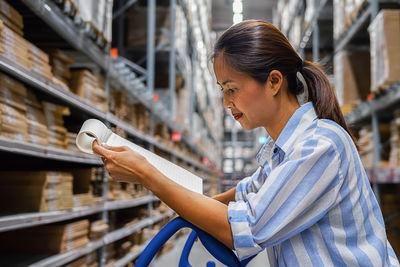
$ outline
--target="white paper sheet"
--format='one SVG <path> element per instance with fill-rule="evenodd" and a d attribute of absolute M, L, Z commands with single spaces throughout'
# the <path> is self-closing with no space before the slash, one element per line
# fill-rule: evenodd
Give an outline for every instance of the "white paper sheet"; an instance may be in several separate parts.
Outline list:
<path fill-rule="evenodd" d="M 85 121 L 77 135 L 76 142 L 77 147 L 82 151 L 89 154 L 94 154 L 92 150 L 92 144 L 95 139 L 101 144 L 105 144 L 109 146 L 127 146 L 134 151 L 145 157 L 149 163 L 150 163 L 167 177 L 177 183 L 192 191 L 202 194 L 203 192 L 203 180 L 199 177 L 193 174 L 181 167 L 176 165 L 153 153 L 119 136 L 114 133 L 104 125 L 101 121 L 94 119 L 90 119 Z"/>

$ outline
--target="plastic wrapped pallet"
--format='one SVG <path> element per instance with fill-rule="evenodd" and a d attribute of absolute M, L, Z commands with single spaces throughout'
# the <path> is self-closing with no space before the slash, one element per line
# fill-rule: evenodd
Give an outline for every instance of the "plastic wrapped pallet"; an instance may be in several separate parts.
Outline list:
<path fill-rule="evenodd" d="M 335 54 L 334 59 L 335 87 L 337 97 L 343 112 L 348 113 L 351 109 L 362 101 L 364 101 L 369 93 L 370 84 L 369 81 L 369 64 L 370 60 L 368 51 L 341 51 Z"/>
<path fill-rule="evenodd" d="M 372 75 L 371 80 L 371 92 L 377 92 L 381 89 L 385 89 L 392 83 L 400 80 L 400 33 L 400 10 L 382 10 L 377 16 L 371 24 L 369 28 L 370 35 L 371 63 L 371 71 Z"/>
<path fill-rule="evenodd" d="M 32 171 L 28 172 L 2 171 L 0 175 L 2 178 L 0 182 L 1 210 L 11 212 L 40 212 L 62 210 L 67 210 L 73 208 L 72 191 L 72 175 L 69 173 L 61 172 L 39 171 Z"/>
<path fill-rule="evenodd" d="M 289 33 L 289 39 L 293 47 L 294 45 L 295 49 L 297 47 L 299 47 L 301 40 L 301 18 L 300 16 L 296 16 L 294 19 L 294 21 L 291 29 Z"/>
<path fill-rule="evenodd" d="M 305 28 L 309 27 L 312 19 L 315 14 L 316 10 L 315 2 L 317 1 L 313 0 L 306 0 L 306 7 L 304 17 L 304 22 Z M 295 25 L 294 23 L 293 27 Z"/>
<path fill-rule="evenodd" d="M 82 220 L 66 224 L 65 222 L 57 224 L 48 225 L 11 232 L 7 232 L 0 235 L 2 251 L 38 253 L 64 253 L 74 249 L 86 246 L 89 242 L 88 236 L 89 222 L 88 220 Z"/>
<path fill-rule="evenodd" d="M 334 0 L 333 3 L 333 16 L 334 14 L 333 23 L 333 36 L 334 40 L 338 40 L 343 32 L 344 32 L 345 26 L 344 22 L 345 18 L 345 7 L 344 0 Z"/>
<path fill-rule="evenodd" d="M 112 35 L 112 20 L 113 0 L 73 0 L 74 5 L 78 8 L 78 16 L 94 30 L 97 35 L 105 40 L 109 44 L 111 43 Z"/>

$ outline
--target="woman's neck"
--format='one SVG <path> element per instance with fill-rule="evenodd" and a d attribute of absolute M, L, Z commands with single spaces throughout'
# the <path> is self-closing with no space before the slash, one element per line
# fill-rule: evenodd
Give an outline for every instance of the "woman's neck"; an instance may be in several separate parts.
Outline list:
<path fill-rule="evenodd" d="M 276 113 L 276 116 L 274 116 L 273 121 L 268 125 L 264 127 L 268 133 L 271 138 L 276 142 L 276 141 L 279 137 L 282 131 L 285 127 L 287 123 L 292 116 L 295 112 L 300 106 L 298 102 L 296 97 L 289 97 L 286 101 L 282 101 Z"/>

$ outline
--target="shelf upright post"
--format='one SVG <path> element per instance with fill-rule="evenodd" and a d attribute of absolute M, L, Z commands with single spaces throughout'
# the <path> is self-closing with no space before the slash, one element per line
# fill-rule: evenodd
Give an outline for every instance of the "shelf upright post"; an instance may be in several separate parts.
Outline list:
<path fill-rule="evenodd" d="M 150 95 L 153 96 L 154 90 L 155 63 L 155 26 L 156 14 L 155 10 L 156 4 L 156 0 L 148 0 L 148 4 L 147 25 L 147 61 L 146 65 L 147 71 L 147 85 Z"/>
<path fill-rule="evenodd" d="M 379 0 L 370 0 L 371 12 L 371 23 L 377 15 L 379 11 Z"/>
<path fill-rule="evenodd" d="M 194 86 L 195 66 L 195 62 L 196 58 L 195 51 L 193 48 L 191 58 L 191 65 L 190 84 L 190 92 L 189 111 L 189 125 L 191 141 L 193 141 L 193 133 L 194 135 L 193 126 L 193 121 L 195 109 L 195 95 Z"/>
<path fill-rule="evenodd" d="M 117 20 L 117 43 L 118 53 L 123 56 L 125 57 L 125 49 L 124 45 L 125 29 L 124 18 L 125 12 L 122 12 L 118 17 L 116 20 Z M 123 7 L 123 5 L 122 1 L 116 1 L 118 8 L 119 9 Z"/>
<path fill-rule="evenodd" d="M 149 92 L 153 100 L 154 88 L 155 64 L 155 43 L 156 27 L 155 23 L 156 19 L 156 0 L 148 0 L 147 28 L 147 61 L 146 65 L 147 71 L 147 85 Z M 150 133 L 153 138 L 154 131 L 154 112 L 150 111 Z M 153 202 L 147 204 L 148 217 L 151 218 L 151 211 L 153 208 Z M 154 152 L 154 145 L 152 143 L 149 148 L 151 152 Z M 149 239 L 151 237 L 146 235 L 145 239 Z M 151 226 L 146 227 L 151 229 Z"/>
<path fill-rule="evenodd" d="M 377 167 L 379 166 L 381 158 L 380 159 L 381 147 L 380 139 L 379 124 L 379 120 L 375 106 L 375 102 L 373 98 L 370 103 L 371 107 L 371 118 L 372 122 L 373 140 L 373 157 L 374 155 L 373 166 L 372 175 L 374 176 Z M 371 22 L 373 21 L 376 16 L 378 12 L 379 7 L 379 3 L 378 0 L 370 0 L 371 10 Z M 377 183 L 373 182 L 372 185 L 373 190 L 376 198 L 380 206 L 380 194 L 379 187 Z"/>
<path fill-rule="evenodd" d="M 313 54 L 313 60 L 314 62 L 318 62 L 320 56 L 319 55 L 319 31 L 318 18 L 318 14 L 316 14 L 315 20 L 313 23 L 313 46 L 312 50 Z M 317 11 L 319 8 L 320 1 L 318 0 L 314 0 L 314 5 L 316 8 Z"/>
<path fill-rule="evenodd" d="M 106 101 L 106 105 L 109 111 L 110 105 L 110 68 L 112 64 L 112 60 L 110 56 L 108 54 L 107 56 L 105 74 L 105 85 Z M 102 193 L 103 201 L 105 204 L 107 200 L 108 186 L 108 173 L 105 168 L 106 167 L 103 167 L 104 171 L 103 180 L 103 184 Z M 99 265 L 100 267 L 104 267 L 106 266 L 107 254 L 106 245 L 104 245 L 97 251 L 99 251 L 99 255 L 98 257 L 99 261 Z M 108 212 L 105 208 L 101 214 L 101 219 L 105 221 L 108 225 L 109 220 L 108 219 Z M 110 124 L 107 120 L 105 123 L 108 128 L 110 128 Z"/>
<path fill-rule="evenodd" d="M 236 124 L 234 121 L 233 126 L 231 133 L 232 149 L 233 156 L 232 154 L 233 161 L 232 166 L 233 167 L 232 174 L 232 180 L 236 179 L 236 156 L 235 149 L 237 145 L 237 131 Z M 233 120 L 233 118 L 230 119 Z"/>
<path fill-rule="evenodd" d="M 176 111 L 176 107 L 175 109 L 176 103 L 176 95 L 175 91 L 176 83 L 175 85 L 176 73 L 176 66 L 175 61 L 176 63 L 175 42 L 175 19 L 176 0 L 170 0 L 170 39 L 169 62 L 169 85 L 170 107 L 170 111 L 171 117 L 175 122 Z"/>

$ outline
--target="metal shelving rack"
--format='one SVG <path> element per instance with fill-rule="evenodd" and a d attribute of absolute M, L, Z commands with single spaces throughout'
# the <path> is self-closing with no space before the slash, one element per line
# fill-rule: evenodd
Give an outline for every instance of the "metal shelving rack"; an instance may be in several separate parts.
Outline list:
<path fill-rule="evenodd" d="M 162 214 L 154 217 L 145 219 L 131 226 L 116 230 L 107 234 L 101 239 L 93 241 L 88 244 L 85 247 L 72 250 L 62 254 L 58 254 L 44 259 L 30 265 L 30 266 L 35 267 L 52 267 L 61 266 L 90 253 L 104 246 L 114 242 L 130 235 L 142 229 L 152 225 L 160 221 L 173 215 L 173 212 L 167 212 L 166 214 Z M 129 261 L 132 261 L 141 254 L 135 253 L 136 254 L 131 253 L 133 254 L 129 254 Z"/>
<path fill-rule="evenodd" d="M 215 153 L 215 151 L 203 151 L 194 141 L 188 130 L 179 125 L 170 117 L 166 115 L 166 108 L 174 111 L 175 87 L 175 69 L 182 65 L 181 60 L 176 58 L 176 51 L 173 40 L 174 22 L 174 6 L 178 4 L 185 6 L 189 2 L 170 0 L 171 20 L 171 42 L 168 48 L 170 74 L 169 85 L 170 95 L 172 106 L 166 107 L 153 101 L 156 49 L 154 45 L 155 25 L 155 8 L 156 0 L 148 0 L 148 20 L 147 65 L 145 69 L 134 63 L 126 60 L 122 63 L 124 67 L 128 66 L 130 73 L 139 73 L 141 77 L 124 76 L 117 70 L 121 60 L 115 60 L 110 57 L 108 48 L 100 47 L 83 26 L 81 21 L 71 18 L 59 8 L 55 1 L 45 0 L 19 0 L 28 9 L 39 18 L 73 48 L 85 55 L 88 61 L 95 63 L 105 75 L 107 99 L 109 98 L 109 82 L 115 82 L 151 111 L 151 118 L 157 117 L 173 131 L 182 132 L 183 141 L 190 150 L 201 157 L 208 157 L 208 153 Z M 80 112 L 87 117 L 95 117 L 110 125 L 118 126 L 130 136 L 138 139 L 147 144 L 152 151 L 155 147 L 170 154 L 172 161 L 178 159 L 202 171 L 215 175 L 215 171 L 201 163 L 189 158 L 185 155 L 160 143 L 153 137 L 144 134 L 108 112 L 103 111 L 91 105 L 84 100 L 20 66 L 0 55 L 0 70 L 44 94 Z M 0 232 L 47 224 L 98 214 L 108 222 L 108 211 L 147 205 L 150 211 L 153 202 L 160 201 L 155 197 L 150 195 L 134 199 L 121 201 L 106 201 L 107 177 L 104 177 L 103 203 L 92 206 L 75 208 L 70 211 L 42 212 L 12 215 L 0 217 Z M 85 247 L 49 257 L 33 264 L 32 266 L 60 266 L 100 248 L 100 266 L 105 266 L 105 246 L 173 215 L 172 211 L 153 217 L 149 217 L 131 226 L 108 233 L 100 240 L 92 241 Z M 101 167 L 102 163 L 97 157 L 55 148 L 47 147 L 0 137 L 0 151 L 73 164 L 82 164 Z M 142 246 L 136 251 L 117 261 L 116 265 L 121 266 L 135 259 L 145 247 Z M 217 153 L 221 153 L 221 143 L 211 131 L 209 125 L 205 123 L 208 133 L 208 137 L 216 143 Z M 190 109 L 194 112 L 195 98 L 192 85 L 191 92 L 192 105 Z M 193 28 L 190 28 L 191 42 L 197 41 Z M 188 19 L 190 27 L 194 27 L 193 21 Z M 206 39 L 202 28 L 202 40 Z M 191 56 L 190 60 L 198 60 L 195 56 Z M 125 6 L 121 13 L 126 11 L 129 6 Z M 137 1 L 129 1 L 131 5 Z M 220 163 L 214 163 L 218 167 Z"/>
<path fill-rule="evenodd" d="M 231 155 L 224 154 L 222 161 L 222 166 L 225 166 L 224 162 L 232 162 L 232 170 L 228 171 L 224 168 L 224 179 L 220 182 L 222 191 L 228 190 L 234 186 L 243 178 L 251 175 L 257 168 L 255 162 L 256 155 L 259 150 L 261 146 L 257 139 L 263 134 L 257 129 L 250 132 L 241 129 L 237 129 L 236 125 L 226 125 L 227 121 L 235 122 L 230 113 L 226 111 L 224 117 L 224 138 L 223 147 L 226 148 L 231 149 Z M 237 155 L 236 150 L 239 148 L 243 149 L 247 148 L 251 149 L 251 156 Z M 236 161 L 240 161 L 244 164 L 242 170 L 237 170 Z M 245 171 L 246 166 L 247 168 L 251 167 L 251 171 Z"/>
<path fill-rule="evenodd" d="M 368 33 L 366 29 L 371 21 L 375 18 L 382 6 L 389 5 L 396 5 L 400 8 L 400 1 L 396 0 L 368 0 L 353 21 L 341 35 L 338 40 L 334 41 L 332 37 L 320 34 L 320 28 L 327 27 L 332 28 L 333 14 L 331 10 L 333 0 L 315 0 L 316 11 L 313 16 L 310 25 L 306 30 L 303 26 L 300 46 L 295 48 L 304 57 L 306 52 L 312 52 L 313 60 L 323 65 L 332 61 L 334 55 L 342 50 L 355 49 L 360 45 L 360 40 L 368 39 Z M 372 125 L 373 137 L 374 165 L 373 169 L 367 171 L 372 183 L 374 192 L 379 200 L 380 195 L 379 190 L 378 183 L 387 182 L 399 182 L 397 172 L 397 168 L 386 168 L 378 167 L 380 162 L 380 155 L 382 147 L 379 134 L 379 124 L 381 119 L 391 117 L 392 115 L 388 116 L 388 112 L 393 108 L 400 103 L 400 81 L 389 86 L 384 94 L 376 96 L 371 100 L 365 100 L 349 113 L 345 115 L 346 122 L 353 128 L 357 128 L 363 125 Z M 320 58 L 320 49 L 324 49 L 329 54 L 324 58 Z M 330 40 L 334 47 L 321 45 L 321 43 L 327 43 L 326 40 Z M 299 13 L 304 12 L 304 8 L 299 3 Z"/>

